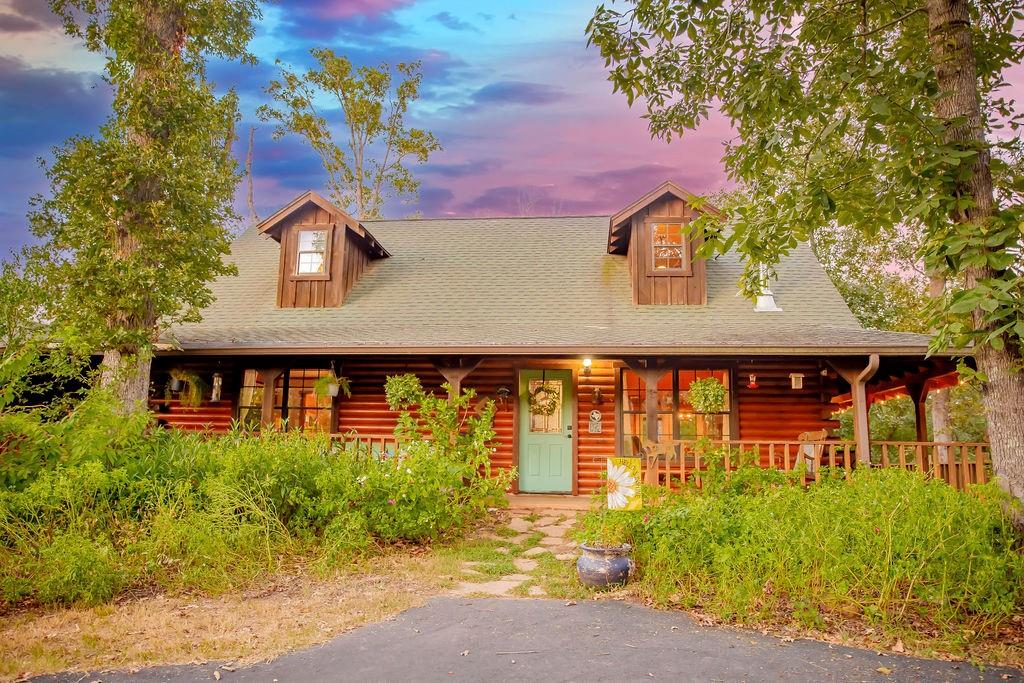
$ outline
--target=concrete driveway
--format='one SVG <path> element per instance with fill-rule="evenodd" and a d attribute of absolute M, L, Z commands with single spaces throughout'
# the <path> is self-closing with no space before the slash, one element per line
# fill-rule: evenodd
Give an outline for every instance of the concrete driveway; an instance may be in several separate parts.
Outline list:
<path fill-rule="evenodd" d="M 692 681 L 1020 681 L 1022 672 L 1011 669 L 987 669 L 982 672 L 968 664 L 926 660 L 801 640 L 790 642 L 752 632 L 699 625 L 683 613 L 657 611 L 620 601 L 590 601 L 572 605 L 556 600 L 471 599 L 444 597 L 404 613 L 391 620 L 359 628 L 322 645 L 283 656 L 271 662 L 233 670 L 219 669 L 217 664 L 159 667 L 132 674 L 116 672 L 64 674 L 37 680 L 72 681 L 190 682 L 215 680 L 215 670 L 225 683 L 252 681 L 284 683 L 294 681 L 627 681 L 653 680 Z"/>

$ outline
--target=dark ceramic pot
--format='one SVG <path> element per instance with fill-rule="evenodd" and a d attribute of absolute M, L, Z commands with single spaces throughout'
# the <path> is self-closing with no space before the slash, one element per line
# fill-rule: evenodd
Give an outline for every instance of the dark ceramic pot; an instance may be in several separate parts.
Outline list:
<path fill-rule="evenodd" d="M 582 555 L 577 559 L 577 570 L 580 581 L 585 585 L 597 588 L 619 585 L 626 583 L 633 569 L 633 562 L 630 556 L 631 546 L 627 544 L 615 547 L 600 547 L 585 544 L 581 546 Z"/>

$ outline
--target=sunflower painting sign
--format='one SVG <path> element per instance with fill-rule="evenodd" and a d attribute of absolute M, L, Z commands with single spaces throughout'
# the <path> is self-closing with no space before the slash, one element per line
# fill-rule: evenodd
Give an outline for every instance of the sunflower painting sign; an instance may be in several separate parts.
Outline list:
<path fill-rule="evenodd" d="M 639 485 L 642 478 L 641 463 L 640 458 L 623 457 L 607 458 L 607 509 L 612 510 L 636 510 L 642 507 L 642 498 Z"/>

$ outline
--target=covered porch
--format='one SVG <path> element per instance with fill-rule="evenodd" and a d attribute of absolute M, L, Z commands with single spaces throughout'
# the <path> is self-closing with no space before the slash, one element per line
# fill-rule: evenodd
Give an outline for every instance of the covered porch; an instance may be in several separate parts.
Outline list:
<path fill-rule="evenodd" d="M 387 376 L 409 372 L 417 375 L 428 389 L 439 391 L 445 381 L 457 390 L 472 388 L 480 399 L 495 402 L 493 464 L 500 468 L 518 468 L 514 493 L 586 495 L 602 486 L 607 457 L 642 457 L 649 481 L 674 486 L 706 468 L 707 445 L 720 449 L 733 469 L 746 457 L 767 468 L 792 469 L 803 467 L 809 481 L 858 467 L 903 467 L 922 471 L 960 487 L 989 478 L 987 444 L 929 440 L 925 402 L 928 392 L 958 382 L 954 364 L 947 358 L 873 354 L 834 356 L 776 352 L 757 355 L 666 355 L 638 357 L 621 354 L 566 355 L 308 355 L 233 357 L 163 356 L 154 364 L 154 408 L 160 421 L 176 428 L 225 431 L 233 424 L 328 432 L 337 439 L 360 442 L 384 456 L 401 450 L 392 435 L 397 415 L 388 408 L 383 394 Z M 908 441 L 871 441 L 869 405 L 904 393 L 914 401 L 918 438 Z M 205 379 L 209 389 L 199 406 L 187 406 L 166 384 L 171 369 L 185 369 Z M 692 383 L 714 377 L 723 385 L 727 396 L 721 410 L 712 414 L 699 413 L 688 400 Z M 351 396 L 323 397 L 314 391 L 316 380 L 333 370 L 350 381 Z M 554 387 L 558 406 L 539 415 L 529 398 L 542 385 Z M 836 412 L 852 408 L 853 434 L 842 437 Z"/>

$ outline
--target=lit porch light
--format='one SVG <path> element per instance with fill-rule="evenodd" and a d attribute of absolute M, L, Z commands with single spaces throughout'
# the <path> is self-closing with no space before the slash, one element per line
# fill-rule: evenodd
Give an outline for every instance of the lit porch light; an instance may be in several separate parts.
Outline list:
<path fill-rule="evenodd" d="M 791 384 L 791 388 L 795 390 L 802 389 L 803 387 L 803 380 L 804 376 L 803 373 L 790 373 Z"/>
<path fill-rule="evenodd" d="M 583 366 L 582 374 L 587 377 L 589 377 L 591 373 L 592 365 L 592 358 L 587 357 L 582 360 L 582 368 Z"/>

